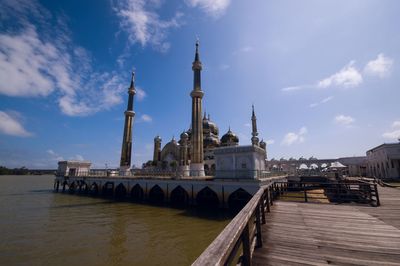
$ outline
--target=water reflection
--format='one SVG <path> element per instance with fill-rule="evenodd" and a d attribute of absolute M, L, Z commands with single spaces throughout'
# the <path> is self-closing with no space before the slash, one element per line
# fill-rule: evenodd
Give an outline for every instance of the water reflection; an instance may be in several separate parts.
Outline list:
<path fill-rule="evenodd" d="M 218 234 L 229 221 L 229 214 L 217 212 L 213 213 L 190 209 L 175 209 L 163 206 L 153 206 L 128 202 L 117 202 L 100 198 L 59 193 L 54 193 L 48 189 L 53 183 L 53 176 L 18 177 L 2 176 L 0 180 L 0 229 L 3 233 L 0 242 L 0 258 L 3 265 L 19 265 L 23 264 L 38 265 L 161 265 L 188 265 L 199 255 Z"/>

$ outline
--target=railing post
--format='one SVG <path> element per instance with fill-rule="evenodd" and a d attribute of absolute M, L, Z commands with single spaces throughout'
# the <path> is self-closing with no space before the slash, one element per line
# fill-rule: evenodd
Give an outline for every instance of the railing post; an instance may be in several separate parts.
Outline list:
<path fill-rule="evenodd" d="M 269 190 L 271 189 L 269 188 L 267 188 L 266 195 L 267 210 L 267 212 L 270 212 L 270 197 L 269 193 L 270 194 Z"/>
<path fill-rule="evenodd" d="M 249 223 L 247 223 L 242 234 L 243 255 L 242 260 L 242 265 L 246 266 L 250 266 L 251 264 L 251 246 L 249 232 Z"/>
<path fill-rule="evenodd" d="M 256 209 L 256 246 L 257 248 L 262 247 L 262 239 L 261 226 L 260 207 L 262 206 L 258 205 Z"/>
<path fill-rule="evenodd" d="M 273 206 L 273 186 L 270 186 L 269 189 L 269 194 L 270 206 Z"/>
<path fill-rule="evenodd" d="M 305 202 L 308 202 L 307 190 L 306 189 L 306 184 L 303 183 L 304 195 Z"/>
<path fill-rule="evenodd" d="M 376 182 L 374 182 L 375 195 L 376 199 L 376 203 L 377 207 L 380 206 L 380 202 L 379 195 Z"/>
<path fill-rule="evenodd" d="M 261 198 L 261 212 L 262 224 L 265 224 L 266 223 L 265 212 L 265 190 L 264 193 L 262 197 Z"/>

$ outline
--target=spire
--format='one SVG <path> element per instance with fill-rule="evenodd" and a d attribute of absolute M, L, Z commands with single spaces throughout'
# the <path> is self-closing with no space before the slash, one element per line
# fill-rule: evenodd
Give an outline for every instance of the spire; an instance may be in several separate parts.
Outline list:
<path fill-rule="evenodd" d="M 252 135 L 251 142 L 252 140 L 252 145 L 254 145 L 258 146 L 259 144 L 259 138 L 257 137 L 258 135 L 257 128 L 256 115 L 255 117 L 254 105 L 252 105 L 252 118 L 251 116 L 252 124 Z"/>
<path fill-rule="evenodd" d="M 211 121 L 210 116 L 210 114 L 208 114 L 208 120 Z"/>
<path fill-rule="evenodd" d="M 131 81 L 130 88 L 134 88 L 135 77 L 135 73 L 136 72 L 132 71 Z"/>
<path fill-rule="evenodd" d="M 195 60 L 195 62 L 199 61 L 198 62 L 200 61 L 199 56 L 199 40 L 197 37 L 196 44 L 196 49 L 194 62 Z"/>
<path fill-rule="evenodd" d="M 207 119 L 206 112 L 204 112 L 204 115 L 203 120 L 206 120 Z"/>

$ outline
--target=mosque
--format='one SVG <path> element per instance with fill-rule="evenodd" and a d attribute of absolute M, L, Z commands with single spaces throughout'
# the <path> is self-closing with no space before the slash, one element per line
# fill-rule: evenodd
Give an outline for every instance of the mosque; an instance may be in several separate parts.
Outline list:
<path fill-rule="evenodd" d="M 145 164 L 144 167 L 150 170 L 175 170 L 179 172 L 181 176 L 201 176 L 232 177 L 232 175 L 242 178 L 257 178 L 260 171 L 266 170 L 267 149 L 266 144 L 263 140 L 259 141 L 257 129 L 257 121 L 253 105 L 251 118 L 252 124 L 252 132 L 251 145 L 243 146 L 239 146 L 239 137 L 229 129 L 220 139 L 218 125 L 210 119 L 210 114 L 202 113 L 202 100 L 204 93 L 201 88 L 201 76 L 202 64 L 200 60 L 199 49 L 199 42 L 196 41 L 195 56 L 192 68 L 194 75 L 193 89 L 190 94 L 192 101 L 192 116 L 190 128 L 186 131 L 182 132 L 178 141 L 174 138 L 162 147 L 162 140 L 160 136 L 154 137 L 154 146 L 153 159 L 149 164 Z M 131 85 L 128 91 L 129 96 L 128 101 L 128 107 L 125 113 L 125 121 L 120 168 L 123 172 L 129 170 L 131 162 L 132 136 L 132 125 L 135 114 L 133 110 L 133 98 L 136 92 L 134 82 L 134 73 L 131 80 Z"/>

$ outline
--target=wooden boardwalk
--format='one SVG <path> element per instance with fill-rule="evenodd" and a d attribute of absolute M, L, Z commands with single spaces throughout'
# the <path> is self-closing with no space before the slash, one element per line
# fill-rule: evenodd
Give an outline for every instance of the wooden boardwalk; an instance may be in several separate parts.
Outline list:
<path fill-rule="evenodd" d="M 379 191 L 381 202 L 381 207 L 370 207 L 364 206 L 303 203 L 276 201 L 267 217 L 266 223 L 262 229 L 263 246 L 255 250 L 253 256 L 253 265 L 325 265 L 329 264 L 336 265 L 400 265 L 400 189 L 379 187 Z"/>

